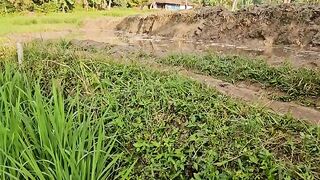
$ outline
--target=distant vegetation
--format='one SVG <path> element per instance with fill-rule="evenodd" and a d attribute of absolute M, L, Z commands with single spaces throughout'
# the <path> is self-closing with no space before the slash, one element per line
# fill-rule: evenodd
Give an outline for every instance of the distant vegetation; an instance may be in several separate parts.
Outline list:
<path fill-rule="evenodd" d="M 75 9 L 87 9 L 85 10 L 94 9 L 96 10 L 109 9 L 112 7 L 131 7 L 140 6 L 146 4 L 147 0 L 90 0 L 75 1 L 71 0 L 2 0 L 0 3 L 0 11 L 3 13 L 8 13 L 24 11 L 43 12 L 47 13 L 48 12 L 69 12 Z"/>
<path fill-rule="evenodd" d="M 130 8 L 113 8 L 108 11 L 91 11 L 93 10 L 88 11 L 80 10 L 70 13 L 63 13 L 55 12 L 43 14 L 44 13 L 38 13 L 30 14 L 20 13 L 8 14 L 4 16 L 0 17 L 0 36 L 10 33 L 32 32 L 56 30 L 70 28 L 75 28 L 81 25 L 86 18 L 95 18 L 104 16 L 117 17 L 125 16 L 151 12 L 148 10 L 144 10 L 142 11 L 138 9 Z"/>
<path fill-rule="evenodd" d="M 75 9 L 80 8 L 87 9 L 96 9 L 98 10 L 109 9 L 112 7 L 138 7 L 142 8 L 146 6 L 152 0 L 0 0 L 0 13 L 8 13 L 24 11 L 49 12 L 57 12 L 59 11 L 64 12 L 68 12 Z M 245 7 L 250 5 L 259 4 L 263 4 L 267 3 L 270 4 L 274 4 L 294 2 L 301 3 L 319 3 L 320 0 L 265 0 L 267 1 L 261 0 L 189 0 L 198 5 L 199 6 L 218 6 L 216 5 L 224 6 L 230 8 L 232 7 L 234 1 L 236 2 L 238 8 Z"/>
<path fill-rule="evenodd" d="M 319 3 L 320 1 L 320 0 L 234 0 L 237 1 L 237 7 L 240 8 L 246 7 L 251 5 L 268 4 L 272 4 L 291 3 Z M 202 5 L 207 6 L 219 6 L 217 5 L 223 6 L 229 8 L 231 8 L 233 3 L 233 0 L 201 0 L 197 1 Z"/>

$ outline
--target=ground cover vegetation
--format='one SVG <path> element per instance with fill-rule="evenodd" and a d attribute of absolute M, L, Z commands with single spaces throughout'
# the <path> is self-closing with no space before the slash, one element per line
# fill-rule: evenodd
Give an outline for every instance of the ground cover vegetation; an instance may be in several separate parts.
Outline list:
<path fill-rule="evenodd" d="M 10 33 L 18 33 L 27 32 L 56 30 L 63 29 L 79 28 L 83 23 L 88 18 L 92 19 L 102 17 L 122 17 L 131 15 L 148 13 L 151 11 L 146 10 L 130 9 L 118 8 L 114 8 L 108 11 L 75 11 L 71 13 L 63 13 L 53 12 L 44 14 L 40 13 L 29 14 L 29 13 L 12 14 L 8 14 L 0 17 L 0 35 L 4 35 Z"/>
<path fill-rule="evenodd" d="M 296 68 L 287 63 L 279 66 L 274 66 L 267 64 L 267 62 L 261 59 L 253 59 L 237 56 L 231 56 L 211 54 L 199 56 L 193 55 L 172 55 L 158 61 L 161 63 L 177 66 L 181 66 L 193 70 L 234 83 L 244 81 L 248 81 L 252 83 L 257 83 L 265 87 L 270 87 L 285 93 L 281 98 L 285 101 L 298 100 L 302 101 L 307 98 L 313 98 L 318 99 L 320 96 L 320 73 L 318 69 Z M 316 104 L 312 104 L 313 106 L 317 106 Z M 309 103 L 306 100 L 305 103 Z"/>
<path fill-rule="evenodd" d="M 98 179 L 141 178 L 172 179 L 235 178 L 286 179 L 291 178 L 320 179 L 320 156 L 319 127 L 295 120 L 288 116 L 280 116 L 258 107 L 249 106 L 223 95 L 198 83 L 173 73 L 161 73 L 135 63 L 122 63 L 96 51 L 84 51 L 65 41 L 43 43 L 42 42 L 30 43 L 25 46 L 25 58 L 22 66 L 17 65 L 14 50 L 3 50 L 0 60 L 0 176 L 5 178 L 20 179 Z"/>

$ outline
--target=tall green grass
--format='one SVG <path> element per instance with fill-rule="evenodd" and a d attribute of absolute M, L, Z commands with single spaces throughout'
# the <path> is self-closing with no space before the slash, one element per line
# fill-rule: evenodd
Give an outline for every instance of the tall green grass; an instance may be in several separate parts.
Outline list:
<path fill-rule="evenodd" d="M 25 52 L 25 61 L 23 67 L 17 67 L 14 56 L 0 58 L 0 176 L 5 178 L 24 179 L 116 179 L 124 178 L 141 179 L 212 179 L 243 178 L 278 179 L 293 178 L 318 179 L 320 175 L 320 154 L 320 128 L 303 123 L 286 116 L 279 116 L 257 107 L 251 107 L 222 95 L 200 84 L 177 75 L 161 73 L 131 64 L 118 64 L 95 52 L 82 51 L 66 42 L 52 43 L 37 43 L 26 45 Z"/>

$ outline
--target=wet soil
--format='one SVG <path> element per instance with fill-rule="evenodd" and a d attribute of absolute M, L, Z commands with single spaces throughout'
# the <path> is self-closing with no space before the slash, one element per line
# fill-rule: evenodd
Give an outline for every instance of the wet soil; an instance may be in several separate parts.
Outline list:
<path fill-rule="evenodd" d="M 277 45 L 288 45 L 311 48 L 320 46 L 320 6 L 314 5 L 283 4 L 279 6 L 254 6 L 234 12 L 228 10 L 220 7 L 211 7 L 173 13 L 167 13 L 145 16 L 135 16 L 125 18 L 121 23 L 117 25 L 117 29 L 129 32 L 170 37 L 194 39 L 208 41 L 212 40 L 216 42 L 243 44 L 249 44 L 258 47 Z"/>
<path fill-rule="evenodd" d="M 304 28 L 316 27 L 312 32 L 319 34 L 320 12 L 318 6 L 314 6 L 282 5 L 283 6 L 268 6 L 264 7 L 258 6 L 234 12 L 218 7 L 197 9 L 192 11 L 166 12 L 145 16 L 133 16 L 125 18 L 113 18 L 107 17 L 85 21 L 80 29 L 68 29 L 59 31 L 17 34 L 8 35 L 8 39 L 12 42 L 23 41 L 29 41 L 35 39 L 52 39 L 63 38 L 68 39 L 91 40 L 113 44 L 127 46 L 129 49 L 133 47 L 160 56 L 172 53 L 195 53 L 210 52 L 246 56 L 265 59 L 269 64 L 276 65 L 280 65 L 284 63 L 289 63 L 296 67 L 301 67 L 316 68 L 320 67 L 320 47 L 316 42 L 317 35 L 311 35 L 306 32 L 301 30 L 301 34 L 298 38 L 308 38 L 303 42 L 308 42 L 305 47 L 300 47 L 293 43 L 282 43 L 279 40 L 275 41 L 266 36 L 260 39 L 250 35 L 248 28 L 252 31 L 260 31 L 263 22 L 268 22 L 274 25 L 264 30 L 280 34 L 289 38 L 293 35 L 291 31 L 286 31 L 288 34 L 283 34 L 281 29 L 287 27 L 289 22 L 297 22 L 297 28 L 305 29 Z M 218 34 L 219 38 L 213 38 Z M 242 23 L 247 22 L 246 26 Z"/>

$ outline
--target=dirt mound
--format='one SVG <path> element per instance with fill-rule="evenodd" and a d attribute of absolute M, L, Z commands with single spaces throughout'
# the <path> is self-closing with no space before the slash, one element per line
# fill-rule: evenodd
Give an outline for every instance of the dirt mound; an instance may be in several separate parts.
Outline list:
<path fill-rule="evenodd" d="M 121 22 L 117 25 L 116 29 L 128 32 L 135 33 L 143 33 L 152 35 L 156 35 L 168 37 L 191 37 L 194 35 L 194 31 L 197 29 L 198 25 L 197 21 L 195 19 L 197 15 L 195 11 L 180 11 L 182 12 L 172 13 L 169 12 L 165 13 L 154 14 L 146 16 L 131 16 L 127 17 Z"/>
<path fill-rule="evenodd" d="M 254 6 L 234 12 L 228 10 L 220 7 L 208 8 L 203 8 L 190 11 L 184 11 L 173 13 L 156 14 L 143 17 L 139 16 L 127 17 L 122 22 L 117 25 L 117 29 L 135 33 L 146 33 L 152 35 L 157 35 L 169 37 L 186 38 L 190 38 L 198 40 L 221 42 L 246 43 L 263 46 L 268 45 L 292 45 L 304 47 L 320 47 L 320 6 L 293 4 L 285 4 L 278 6 Z"/>

